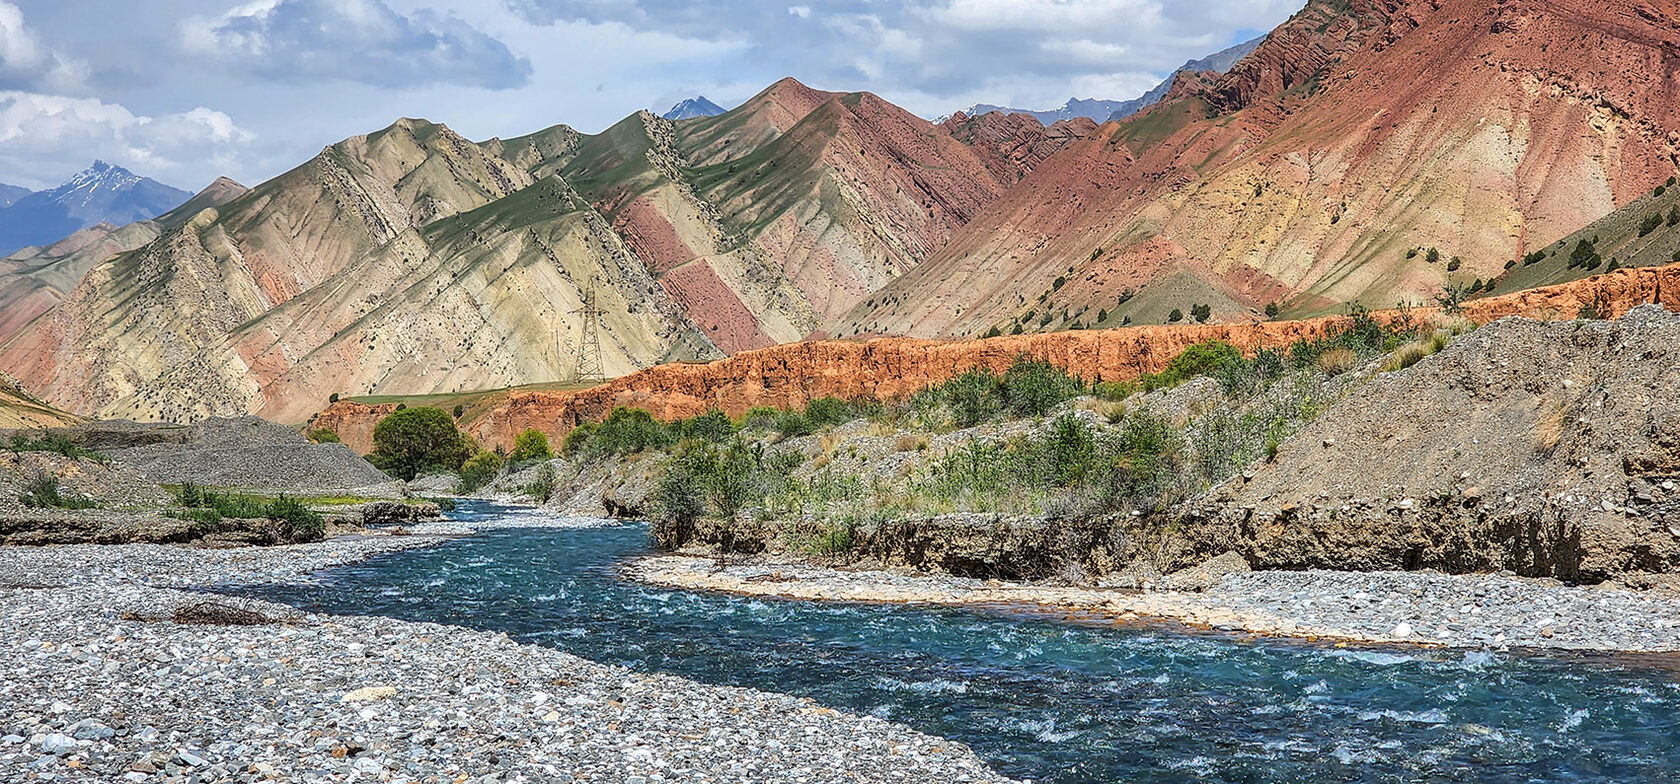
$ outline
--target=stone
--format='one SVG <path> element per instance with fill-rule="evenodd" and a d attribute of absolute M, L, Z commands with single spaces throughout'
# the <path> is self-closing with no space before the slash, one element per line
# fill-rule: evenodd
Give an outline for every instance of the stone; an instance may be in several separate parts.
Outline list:
<path fill-rule="evenodd" d="M 340 700 L 345 703 L 360 702 L 370 702 L 386 700 L 396 695 L 399 691 L 393 686 L 371 686 L 357 689 L 345 694 Z"/>
<path fill-rule="evenodd" d="M 1411 625 L 1405 622 L 1401 622 L 1394 627 L 1390 634 L 1391 637 L 1398 639 L 1407 639 L 1413 636 L 1414 631 Z"/>
<path fill-rule="evenodd" d="M 53 733 L 45 736 L 40 742 L 40 747 L 43 752 L 50 755 L 61 756 L 72 753 L 78 749 L 79 745 L 73 737 L 59 733 Z"/>

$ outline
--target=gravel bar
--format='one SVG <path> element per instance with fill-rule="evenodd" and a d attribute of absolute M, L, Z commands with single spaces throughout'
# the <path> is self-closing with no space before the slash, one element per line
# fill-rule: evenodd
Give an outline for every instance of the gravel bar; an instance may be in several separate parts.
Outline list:
<path fill-rule="evenodd" d="M 486 632 L 382 618 L 307 615 L 285 606 L 183 590 L 194 586 L 284 579 L 393 550 L 422 546 L 495 525 L 446 523 L 414 526 L 413 533 L 285 547 L 218 550 L 132 545 L 0 549 L 0 777 L 0 781 L 199 782 L 624 782 L 1003 782 L 966 747 L 877 719 L 839 713 L 806 699 L 632 672 Z M 512 525 L 589 525 L 597 521 L 516 515 Z"/>
<path fill-rule="evenodd" d="M 1563 586 L 1557 582 L 1498 575 L 1458 576 L 1427 572 L 1266 571 L 1227 575 L 1205 593 L 1162 591 L 1142 592 L 1000 582 L 893 572 L 840 570 L 788 561 L 757 560 L 723 564 L 711 558 L 655 555 L 626 566 L 630 578 L 665 587 L 806 600 L 1008 607 L 1092 620 L 1134 621 L 1167 620 L 1224 631 L 1377 644 L 1401 644 L 1490 649 L 1543 649 L 1661 653 L 1680 651 L 1680 595 L 1670 592 Z"/>

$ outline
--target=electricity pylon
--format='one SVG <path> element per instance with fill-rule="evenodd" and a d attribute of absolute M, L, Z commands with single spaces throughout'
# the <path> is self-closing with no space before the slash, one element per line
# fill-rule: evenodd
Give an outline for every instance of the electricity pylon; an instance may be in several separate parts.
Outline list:
<path fill-rule="evenodd" d="M 597 305 L 596 292 L 593 281 L 584 289 L 583 306 L 572 313 L 584 317 L 577 361 L 574 373 L 574 381 L 580 383 L 602 383 L 605 379 L 602 365 L 599 335 L 599 321 L 604 312 Z"/>

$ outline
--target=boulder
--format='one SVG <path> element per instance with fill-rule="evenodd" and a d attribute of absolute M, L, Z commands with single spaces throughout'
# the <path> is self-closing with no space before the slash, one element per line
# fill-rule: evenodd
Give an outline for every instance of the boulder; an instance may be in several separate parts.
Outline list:
<path fill-rule="evenodd" d="M 1166 576 L 1162 581 L 1162 588 L 1178 591 L 1205 591 L 1211 588 L 1227 575 L 1253 571 L 1248 562 L 1236 552 L 1231 551 L 1210 559 L 1198 565 L 1174 572 Z"/>

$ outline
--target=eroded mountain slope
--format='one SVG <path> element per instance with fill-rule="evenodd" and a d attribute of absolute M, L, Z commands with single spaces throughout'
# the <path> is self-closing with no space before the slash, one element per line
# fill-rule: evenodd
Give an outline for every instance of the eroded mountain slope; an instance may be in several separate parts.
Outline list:
<path fill-rule="evenodd" d="M 1311 314 L 1355 299 L 1378 305 L 1427 299 L 1458 272 L 1467 279 L 1495 277 L 1509 261 L 1558 239 L 1654 188 L 1674 173 L 1680 156 L 1680 14 L 1674 7 L 1636 0 L 1440 0 L 1314 0 L 1226 75 L 1182 75 L 1168 101 L 1056 156 L 964 228 L 945 249 L 842 320 L 841 334 L 975 335 L 991 328 L 1049 329 L 1079 323 L 1161 322 L 1171 309 L 1208 303 L 1215 318 L 1236 318 L 1275 300 L 1294 313 Z"/>

